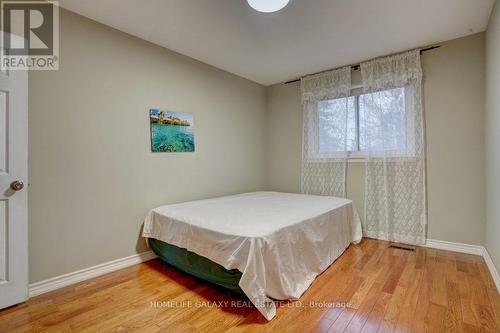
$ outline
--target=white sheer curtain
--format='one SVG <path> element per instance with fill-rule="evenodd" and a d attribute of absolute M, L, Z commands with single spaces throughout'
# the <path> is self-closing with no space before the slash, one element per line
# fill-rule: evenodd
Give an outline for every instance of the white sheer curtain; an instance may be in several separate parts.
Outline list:
<path fill-rule="evenodd" d="M 349 97 L 351 89 L 351 71 L 350 66 L 340 69 L 306 77 L 301 79 L 302 98 L 304 110 L 303 129 L 303 151 L 301 181 L 302 192 L 307 194 L 326 195 L 345 197 L 346 191 L 345 187 L 346 179 L 347 153 L 349 143 L 348 136 L 348 117 L 353 113 L 349 112 L 353 107 Z"/>
<path fill-rule="evenodd" d="M 365 217 L 363 222 L 364 236 L 411 244 L 424 244 L 426 239 L 425 234 L 427 220 L 426 205 L 425 170 L 424 121 L 422 99 L 422 73 L 419 49 L 397 55 L 378 59 L 361 64 L 362 80 L 365 94 L 361 96 L 359 115 L 359 131 L 360 145 L 367 155 L 365 193 Z"/>

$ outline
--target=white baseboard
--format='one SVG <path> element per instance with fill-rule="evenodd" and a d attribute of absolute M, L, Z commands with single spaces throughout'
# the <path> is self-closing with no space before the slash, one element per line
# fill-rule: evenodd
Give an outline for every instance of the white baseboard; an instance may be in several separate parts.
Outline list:
<path fill-rule="evenodd" d="M 486 248 L 484 250 L 483 257 L 491 274 L 496 286 L 498 291 L 500 292 L 500 275 L 495 266 Z"/>
<path fill-rule="evenodd" d="M 29 285 L 28 289 L 29 297 L 36 296 L 51 291 L 73 284 L 108 273 L 124 268 L 150 260 L 156 258 L 156 255 L 151 251 L 142 253 L 115 260 L 105 263 L 84 269 L 38 282 Z"/>
<path fill-rule="evenodd" d="M 492 277 L 496 286 L 498 292 L 500 293 L 500 275 L 491 258 L 487 250 L 484 246 L 459 243 L 444 241 L 427 239 L 426 247 L 438 249 L 469 254 L 482 256 L 484 259 Z"/>
<path fill-rule="evenodd" d="M 150 260 L 158 257 L 151 251 L 150 251 L 115 260 L 92 267 L 81 270 L 56 277 L 35 283 L 29 285 L 29 296 L 32 297 L 89 279 L 124 268 Z M 484 246 L 450 242 L 446 241 L 434 240 L 428 239 L 426 245 L 426 247 L 463 253 L 482 256 L 484 259 L 496 285 L 498 291 L 500 291 L 500 276 L 489 254 Z"/>
<path fill-rule="evenodd" d="M 483 246 L 477 245 L 473 245 L 461 243 L 457 243 L 445 241 L 428 239 L 426 243 L 426 247 L 437 249 L 450 251 L 463 253 L 476 255 L 483 256 L 485 249 Z"/>

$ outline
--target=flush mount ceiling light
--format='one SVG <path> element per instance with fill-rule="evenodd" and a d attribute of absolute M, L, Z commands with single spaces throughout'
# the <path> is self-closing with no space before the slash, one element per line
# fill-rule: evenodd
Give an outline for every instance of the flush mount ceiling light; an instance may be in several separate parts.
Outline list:
<path fill-rule="evenodd" d="M 275 12 L 280 10 L 286 6 L 289 2 L 291 0 L 247 0 L 248 4 L 254 9 L 257 11 L 267 13 Z"/>

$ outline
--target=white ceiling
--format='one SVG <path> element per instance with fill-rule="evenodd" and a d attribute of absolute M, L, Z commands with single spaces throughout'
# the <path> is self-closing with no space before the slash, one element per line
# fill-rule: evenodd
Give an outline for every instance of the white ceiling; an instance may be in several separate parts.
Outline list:
<path fill-rule="evenodd" d="M 245 0 L 60 0 L 61 6 L 102 23 L 188 56 L 259 83 L 268 85 L 294 79 L 303 75 L 358 62 L 364 60 L 413 48 L 433 44 L 486 30 L 494 0 L 293 0 L 280 12 L 269 14 L 256 12 L 247 5 Z"/>

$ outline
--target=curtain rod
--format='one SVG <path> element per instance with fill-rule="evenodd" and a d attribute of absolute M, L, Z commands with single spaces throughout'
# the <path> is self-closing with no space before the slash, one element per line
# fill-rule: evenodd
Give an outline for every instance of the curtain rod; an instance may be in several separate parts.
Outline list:
<path fill-rule="evenodd" d="M 433 46 L 424 48 L 423 47 L 420 51 L 421 54 L 425 52 L 433 50 L 441 47 L 441 45 L 435 45 L 437 46 Z M 354 64 L 356 65 L 351 65 L 351 69 L 354 70 L 359 70 L 360 68 L 360 64 Z M 285 82 L 284 84 L 289 84 L 297 82 L 298 82 L 302 79 L 298 78 L 300 79 L 297 79 Z M 311 74 L 308 75 L 313 75 L 318 74 L 329 71 L 330 70 L 325 70 L 327 71 L 322 71 L 317 73 Z"/>

